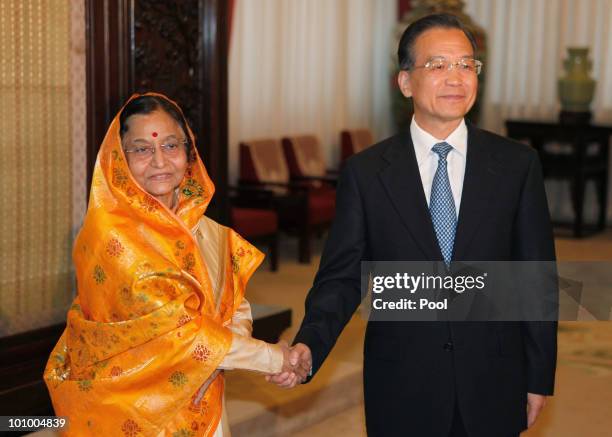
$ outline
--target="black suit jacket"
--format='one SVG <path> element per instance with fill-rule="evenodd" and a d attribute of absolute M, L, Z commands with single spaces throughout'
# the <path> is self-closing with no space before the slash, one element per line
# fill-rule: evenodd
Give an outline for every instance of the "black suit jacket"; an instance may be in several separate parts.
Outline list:
<path fill-rule="evenodd" d="M 556 322 L 369 322 L 366 332 L 364 350 L 364 390 L 367 428 L 369 436 L 448 436 L 456 401 L 470 436 L 494 437 L 515 434 L 526 428 L 526 392 L 550 395 L 553 391 L 556 362 Z M 338 184 L 336 214 L 313 286 L 307 297 L 305 317 L 295 340 L 309 345 L 313 356 L 313 375 L 317 371 L 334 345 L 338 336 L 360 303 L 360 264 L 361 260 L 386 261 L 419 261 L 442 260 L 426 201 L 410 134 L 406 132 L 390 138 L 352 157 L 344 167 Z M 535 260 L 548 261 L 555 259 L 554 243 L 540 165 L 536 152 L 527 146 L 468 125 L 468 143 L 465 175 L 454 249 L 453 260 L 478 261 Z"/>

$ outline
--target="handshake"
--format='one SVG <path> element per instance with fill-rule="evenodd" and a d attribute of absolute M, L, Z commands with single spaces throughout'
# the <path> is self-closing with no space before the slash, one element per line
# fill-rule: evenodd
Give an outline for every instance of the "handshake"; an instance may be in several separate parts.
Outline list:
<path fill-rule="evenodd" d="M 277 344 L 283 349 L 283 366 L 280 373 L 266 376 L 266 381 L 273 383 L 283 388 L 292 388 L 305 381 L 311 372 L 312 364 L 312 358 L 310 348 L 303 343 L 299 343 L 290 348 L 285 341 L 281 341 Z"/>

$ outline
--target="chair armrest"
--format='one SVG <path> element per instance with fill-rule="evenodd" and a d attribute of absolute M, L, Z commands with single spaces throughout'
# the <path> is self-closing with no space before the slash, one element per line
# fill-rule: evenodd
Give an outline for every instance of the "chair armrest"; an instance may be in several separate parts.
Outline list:
<path fill-rule="evenodd" d="M 303 186 L 305 182 L 320 182 L 331 185 L 335 187 L 337 184 L 338 179 L 337 176 L 326 175 L 324 176 L 297 176 L 292 178 L 293 181 L 300 182 Z"/>
<path fill-rule="evenodd" d="M 228 189 L 230 204 L 235 207 L 252 208 L 274 209 L 274 201 L 275 193 L 271 190 L 265 188 L 261 186 L 250 186 L 229 186 Z"/>
<path fill-rule="evenodd" d="M 266 199 L 251 197 L 247 194 L 240 197 L 240 205 L 236 204 L 234 205 L 252 208 L 265 208 L 274 209 L 278 214 L 281 221 L 286 220 L 299 220 L 308 216 L 309 200 L 309 193 L 313 188 L 295 183 L 269 183 L 253 181 L 246 181 L 240 180 L 239 188 L 242 189 L 242 193 L 246 193 L 250 192 L 255 193 L 259 191 L 273 194 Z M 287 189 L 286 193 L 279 193 L 271 188 L 279 187 Z"/>
<path fill-rule="evenodd" d="M 274 192 L 273 188 L 284 188 L 288 190 L 293 192 L 297 191 L 301 191 L 305 192 L 309 190 L 309 187 L 299 183 L 292 181 L 284 183 L 282 182 L 273 182 L 261 181 L 243 180 L 242 179 L 238 182 L 240 187 L 258 187 L 261 189 L 265 189 Z"/>

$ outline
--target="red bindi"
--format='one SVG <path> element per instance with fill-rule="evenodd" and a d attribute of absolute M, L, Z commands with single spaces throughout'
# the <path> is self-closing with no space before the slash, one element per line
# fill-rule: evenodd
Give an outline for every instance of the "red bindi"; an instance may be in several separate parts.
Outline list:
<path fill-rule="evenodd" d="M 158 136 L 158 133 L 157 132 L 153 132 L 152 135 L 154 138 Z"/>

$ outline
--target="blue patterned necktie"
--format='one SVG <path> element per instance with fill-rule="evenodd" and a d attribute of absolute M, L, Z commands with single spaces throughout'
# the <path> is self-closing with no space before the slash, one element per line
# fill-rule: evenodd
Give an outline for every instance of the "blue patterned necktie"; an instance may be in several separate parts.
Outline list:
<path fill-rule="evenodd" d="M 457 222 L 455 205 L 448 175 L 447 164 L 447 156 L 453 147 L 445 142 L 441 142 L 432 146 L 432 151 L 438 155 L 438 166 L 432 184 L 429 209 L 437 239 L 446 265 L 450 265 L 453 249 Z"/>

